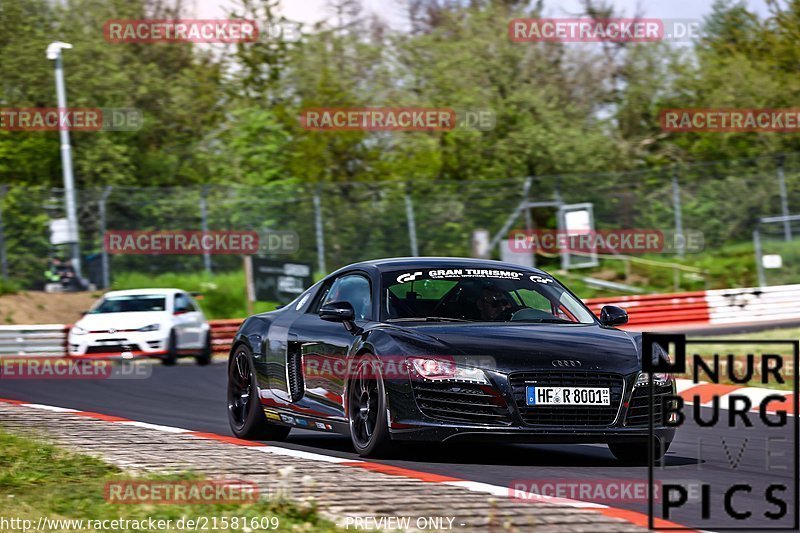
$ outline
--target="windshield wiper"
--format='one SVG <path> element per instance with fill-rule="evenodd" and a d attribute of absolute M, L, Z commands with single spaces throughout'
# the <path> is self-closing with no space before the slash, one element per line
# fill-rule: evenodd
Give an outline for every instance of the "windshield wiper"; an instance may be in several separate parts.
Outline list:
<path fill-rule="evenodd" d="M 519 322 L 524 322 L 545 323 L 553 323 L 557 324 L 562 323 L 573 324 L 574 322 L 564 319 L 555 317 L 553 318 L 533 318 L 529 319 L 519 320 Z"/>

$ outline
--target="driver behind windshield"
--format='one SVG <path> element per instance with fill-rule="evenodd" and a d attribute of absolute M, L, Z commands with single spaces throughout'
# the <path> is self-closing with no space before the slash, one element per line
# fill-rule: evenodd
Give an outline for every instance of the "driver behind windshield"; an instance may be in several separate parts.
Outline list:
<path fill-rule="evenodd" d="M 507 311 L 513 307 L 512 302 L 510 301 L 506 292 L 501 290 L 493 284 L 485 284 L 481 291 L 481 294 L 476 303 L 482 320 L 488 321 L 492 321 L 497 319 Z"/>

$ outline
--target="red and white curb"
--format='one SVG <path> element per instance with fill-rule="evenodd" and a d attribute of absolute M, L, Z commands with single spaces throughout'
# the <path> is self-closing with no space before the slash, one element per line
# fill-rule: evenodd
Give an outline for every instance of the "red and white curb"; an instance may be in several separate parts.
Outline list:
<path fill-rule="evenodd" d="M 267 453 L 307 460 L 337 464 L 343 466 L 360 468 L 384 474 L 398 476 L 421 481 L 459 487 L 475 492 L 488 494 L 500 498 L 511 498 L 513 493 L 508 487 L 467 480 L 368 461 L 351 459 L 287 448 L 277 445 L 239 439 L 235 437 L 137 421 L 111 415 L 9 399 L 0 398 L 0 403 L 25 408 L 31 408 L 89 418 L 107 422 L 176 434 L 183 434 L 197 438 L 206 439 L 250 448 Z M 642 513 L 591 502 L 547 496 L 514 490 L 513 497 L 517 499 L 571 507 L 598 512 L 605 516 L 619 519 L 644 528 L 648 528 L 648 516 Z M 689 531 L 679 524 L 656 518 L 654 524 L 656 528 L 679 528 Z"/>
<path fill-rule="evenodd" d="M 795 397 L 792 391 L 763 388 L 711 383 L 702 381 L 696 383 L 690 379 L 676 379 L 677 394 L 682 397 L 685 403 L 691 405 L 697 400 L 702 407 L 712 407 L 716 397 L 720 409 L 729 410 L 732 397 L 745 397 L 749 399 L 752 406 L 751 411 L 758 411 L 760 403 L 768 396 L 781 396 L 785 398 L 784 402 L 771 401 L 768 407 L 778 407 L 790 415 L 795 413 Z M 766 410 L 770 414 L 774 414 L 775 410 Z"/>

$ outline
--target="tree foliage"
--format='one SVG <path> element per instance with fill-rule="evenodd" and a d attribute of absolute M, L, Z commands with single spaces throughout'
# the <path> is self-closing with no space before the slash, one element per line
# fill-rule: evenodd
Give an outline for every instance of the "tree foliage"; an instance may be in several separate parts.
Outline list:
<path fill-rule="evenodd" d="M 325 199 L 334 242 L 330 252 L 335 263 L 368 249 L 370 254 L 397 252 L 381 245 L 403 219 L 402 200 L 407 193 L 423 203 L 432 183 L 474 182 L 606 171 L 644 171 L 665 166 L 800 151 L 800 137 L 791 133 L 664 133 L 659 126 L 659 112 L 666 108 L 719 107 L 792 107 L 800 88 L 800 0 L 768 0 L 769 15 L 760 17 L 739 0 L 717 0 L 705 22 L 703 36 L 691 44 L 652 43 L 628 44 L 513 43 L 506 34 L 512 18 L 542 16 L 549 3 L 517 0 L 412 0 L 407 3 L 406 24 L 400 31 L 362 10 L 358 0 L 331 0 L 325 21 L 314 25 L 294 23 L 283 17 L 279 0 L 239 0 L 230 16 L 257 20 L 261 29 L 258 42 L 227 46 L 109 43 L 103 37 L 103 24 L 110 19 L 175 18 L 191 16 L 183 5 L 154 0 L 0 0 L 0 107 L 55 107 L 53 64 L 43 56 L 48 43 L 58 39 L 75 45 L 63 54 L 69 102 L 74 107 L 132 107 L 143 112 L 144 126 L 136 132 L 72 132 L 75 172 L 79 188 L 188 186 L 237 184 L 296 199 L 313 193 L 317 185 L 342 184 Z M 317 132 L 304 129 L 298 117 L 306 107 L 430 106 L 494 112 L 494 129 L 417 132 Z M 58 132 L 0 131 L 0 184 L 46 188 L 61 186 Z M 465 201 L 439 201 L 426 207 L 428 242 L 441 242 L 447 232 L 465 241 L 438 249 L 462 254 L 471 230 L 486 218 L 501 219 L 506 211 L 504 192 Z M 629 222 L 669 217 L 668 211 L 638 212 L 635 203 L 647 197 L 631 189 L 622 203 L 617 196 L 597 207 L 622 213 Z M 701 182 L 709 176 L 697 173 L 684 177 L 706 196 L 686 205 L 700 219 L 731 199 Z M 774 199 L 765 192 L 753 195 L 746 214 L 727 226 L 742 229 Z M 6 212 L 21 218 L 21 228 L 43 214 L 16 208 L 11 193 L 5 199 Z M 584 12 L 595 17 L 621 15 L 588 0 Z M 594 185 L 592 177 L 571 179 L 578 191 Z M 350 233 L 368 227 L 363 243 Z M 384 183 L 388 187 L 369 189 L 353 184 Z M 519 193 L 517 180 L 507 202 Z M 628 187 L 623 181 L 608 186 Z M 290 218 L 272 217 L 287 224 Z"/>

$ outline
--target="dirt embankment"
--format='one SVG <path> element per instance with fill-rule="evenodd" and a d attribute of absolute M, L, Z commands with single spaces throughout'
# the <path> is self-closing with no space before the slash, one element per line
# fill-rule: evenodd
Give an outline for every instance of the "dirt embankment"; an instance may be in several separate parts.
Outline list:
<path fill-rule="evenodd" d="M 91 306 L 101 295 L 100 291 L 76 293 L 48 293 L 36 291 L 22 291 L 18 293 L 0 296 L 0 325 L 29 324 L 68 324 L 73 323 L 81 317 L 82 312 L 88 310 Z"/>

